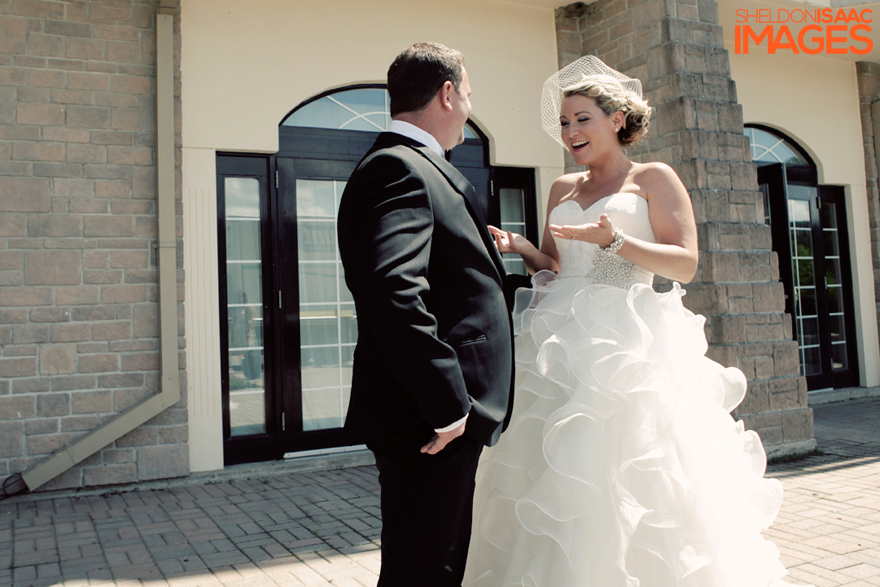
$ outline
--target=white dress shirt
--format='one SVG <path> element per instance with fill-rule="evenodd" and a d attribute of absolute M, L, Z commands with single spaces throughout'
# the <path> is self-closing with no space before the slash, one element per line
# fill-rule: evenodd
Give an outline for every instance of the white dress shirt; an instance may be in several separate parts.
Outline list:
<path fill-rule="evenodd" d="M 389 126 L 389 131 L 406 137 L 416 141 L 428 147 L 439 155 L 445 158 L 445 154 L 441 146 L 435 137 L 426 131 L 410 123 L 399 120 L 392 120 Z M 449 425 L 442 428 L 435 429 L 435 433 L 442 433 L 449 432 L 459 427 L 466 421 L 468 416 L 466 414 L 463 418 Z"/>
<path fill-rule="evenodd" d="M 389 126 L 389 131 L 412 139 L 430 148 L 445 159 L 445 154 L 441 146 L 435 137 L 426 131 L 410 123 L 399 120 L 392 120 Z"/>

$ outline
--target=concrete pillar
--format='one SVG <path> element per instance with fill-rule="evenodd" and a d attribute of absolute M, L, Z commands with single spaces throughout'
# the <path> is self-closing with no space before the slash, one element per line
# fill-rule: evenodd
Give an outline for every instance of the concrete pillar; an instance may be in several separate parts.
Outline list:
<path fill-rule="evenodd" d="M 864 150 L 870 233 L 875 285 L 875 299 L 880 300 L 880 186 L 878 168 L 880 164 L 877 157 L 878 151 L 878 135 L 877 130 L 880 125 L 880 118 L 875 116 L 880 98 L 880 64 L 871 62 L 858 62 L 856 66 L 859 94 Z M 878 315 L 880 315 L 880 303 L 878 303 Z"/>

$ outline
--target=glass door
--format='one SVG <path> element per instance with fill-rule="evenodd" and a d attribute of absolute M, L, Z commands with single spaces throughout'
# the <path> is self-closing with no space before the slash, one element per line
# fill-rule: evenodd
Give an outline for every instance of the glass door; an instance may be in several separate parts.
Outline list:
<path fill-rule="evenodd" d="M 336 215 L 345 182 L 332 180 L 295 179 L 295 187 L 297 211 L 300 349 L 302 380 L 302 425 L 304 431 L 333 429 L 342 427 L 348 403 L 354 347 L 357 339 L 357 327 L 354 303 L 344 281 L 343 269 L 336 244 Z"/>
<path fill-rule="evenodd" d="M 266 433 L 262 281 L 261 197 L 260 180 L 252 177 L 225 177 L 224 182 L 226 213 L 226 233 L 227 319 L 229 343 L 228 354 L 230 434 L 236 436 Z"/>
<path fill-rule="evenodd" d="M 500 167 L 494 167 L 493 171 L 492 188 L 493 195 L 490 216 L 499 219 L 499 228 L 523 235 L 537 247 L 539 246 L 536 216 L 537 202 L 534 188 L 535 182 L 533 169 Z M 528 273 L 520 256 L 513 254 L 503 254 L 503 261 L 509 275 L 519 275 L 528 277 Z M 517 285 L 522 286 L 522 282 L 518 280 Z"/>
<path fill-rule="evenodd" d="M 811 391 L 857 385 L 854 310 L 852 298 L 848 242 L 846 237 L 843 189 L 831 186 L 818 186 L 810 180 L 810 169 L 776 163 L 759 167 L 758 172 L 759 185 L 765 196 L 766 218 L 772 229 L 773 248 L 779 256 L 780 276 L 786 292 L 786 310 L 792 317 L 795 335 L 799 344 L 801 370 Z"/>
<path fill-rule="evenodd" d="M 286 451 L 290 452 L 344 445 L 346 441 L 342 429 L 348 405 L 354 349 L 357 339 L 356 309 L 345 282 L 337 245 L 336 216 L 342 192 L 355 163 L 342 161 L 334 162 L 278 157 L 276 161 L 278 176 L 277 196 L 281 222 L 279 228 L 279 269 L 281 312 L 282 379 L 284 386 L 286 425 Z"/>
<path fill-rule="evenodd" d="M 842 187 L 819 186 L 817 204 L 818 222 L 823 250 L 825 298 L 831 366 L 834 375 L 833 386 L 837 387 L 858 385 L 857 364 L 857 347 L 855 337 L 855 312 L 852 288 L 852 278 L 845 212 L 845 193 Z"/>
<path fill-rule="evenodd" d="M 788 215 L 789 234 L 791 242 L 791 254 L 790 261 L 794 278 L 793 284 L 795 313 L 793 317 L 795 330 L 798 338 L 802 374 L 809 378 L 822 377 L 823 351 L 820 341 L 820 315 L 824 316 L 825 312 L 820 310 L 820 304 L 823 300 L 818 291 L 819 287 L 817 268 L 819 257 L 813 235 L 814 202 L 809 189 L 802 186 L 789 186 Z"/>
<path fill-rule="evenodd" d="M 264 158 L 220 156 L 218 160 L 218 255 L 220 263 L 221 356 L 223 408 L 224 454 L 225 465 L 276 458 L 278 445 L 276 418 L 277 413 L 272 374 L 271 331 L 265 327 L 271 311 L 264 293 L 271 290 L 271 271 L 266 272 L 267 259 L 271 259 L 271 233 L 268 219 L 268 161 Z"/>

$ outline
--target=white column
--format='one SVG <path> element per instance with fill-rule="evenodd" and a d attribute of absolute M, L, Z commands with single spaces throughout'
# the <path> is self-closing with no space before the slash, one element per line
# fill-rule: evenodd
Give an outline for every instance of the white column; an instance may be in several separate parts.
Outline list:
<path fill-rule="evenodd" d="M 182 148 L 182 186 L 184 229 L 184 253 L 187 349 L 187 383 L 189 430 L 190 467 L 193 472 L 223 469 L 222 416 L 217 229 L 216 152 L 212 149 Z"/>

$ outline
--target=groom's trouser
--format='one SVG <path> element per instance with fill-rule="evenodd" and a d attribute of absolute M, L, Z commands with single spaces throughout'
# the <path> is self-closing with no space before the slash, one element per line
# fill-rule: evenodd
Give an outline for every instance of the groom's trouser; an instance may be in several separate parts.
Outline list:
<path fill-rule="evenodd" d="M 418 451 L 434 434 L 427 426 L 421 424 L 366 442 L 375 455 L 381 489 L 382 534 L 382 562 L 378 587 L 461 587 L 470 539 L 475 473 L 483 445 L 465 435 L 455 439 L 436 455 L 423 454 Z"/>

